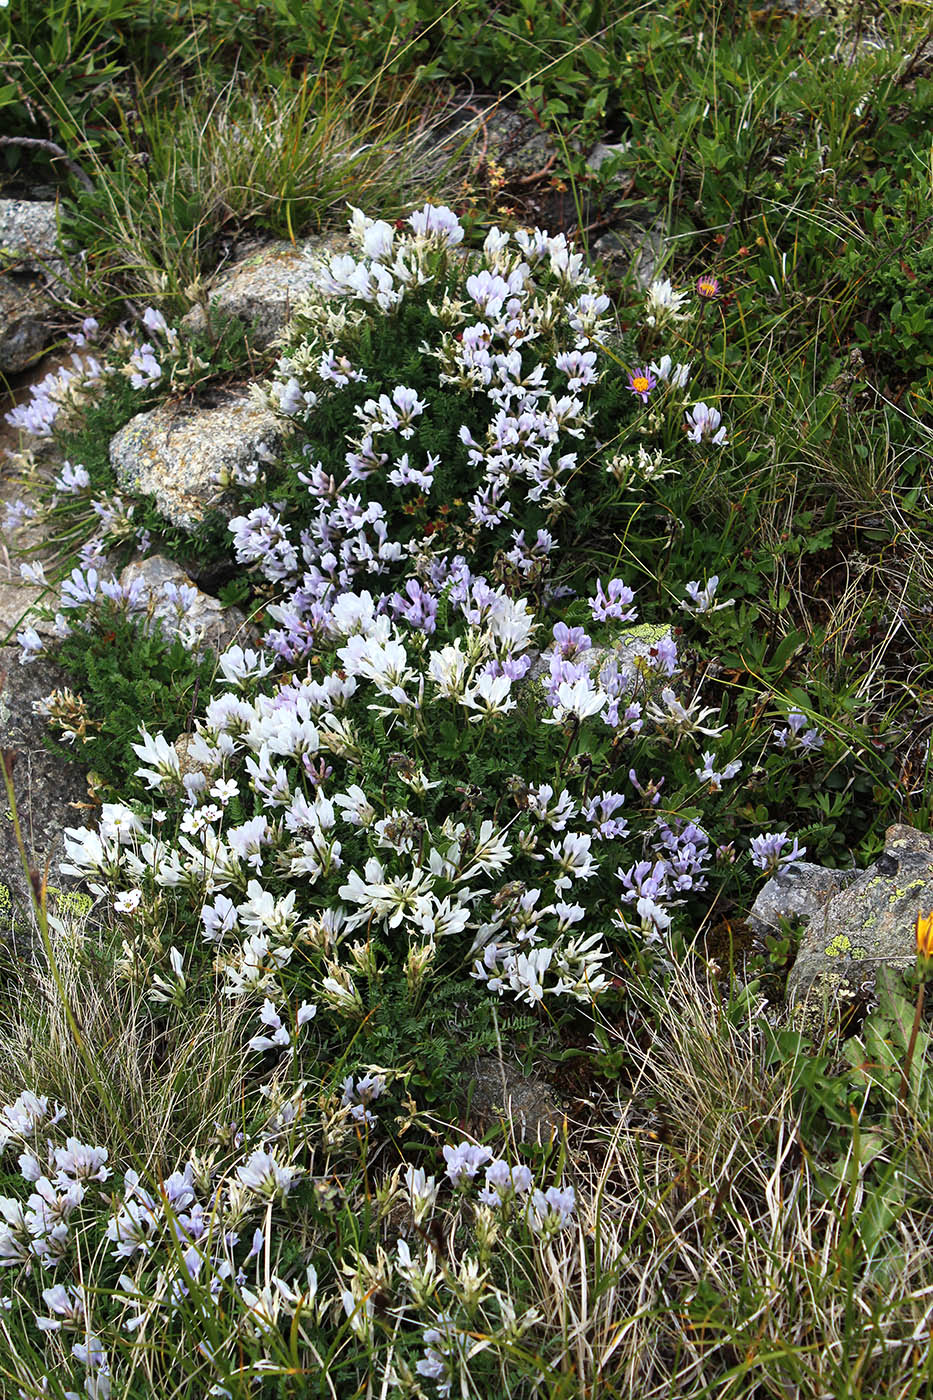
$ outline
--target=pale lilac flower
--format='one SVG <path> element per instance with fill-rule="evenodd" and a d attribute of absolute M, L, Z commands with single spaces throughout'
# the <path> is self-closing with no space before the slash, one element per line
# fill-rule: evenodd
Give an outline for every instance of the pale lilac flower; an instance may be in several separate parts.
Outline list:
<path fill-rule="evenodd" d="M 137 389 L 151 386 L 157 383 L 162 377 L 162 369 L 155 356 L 154 346 L 147 342 L 136 347 L 127 365 L 131 372 L 129 376 L 132 387 Z"/>
<path fill-rule="evenodd" d="M 47 1129 L 61 1121 L 65 1116 L 65 1110 L 56 1104 L 50 1112 L 48 1096 L 40 1096 L 29 1090 L 24 1090 L 12 1104 L 0 1107 L 0 1148 L 5 1147 L 11 1138 L 30 1139 L 40 1127 Z"/>
<path fill-rule="evenodd" d="M 343 1080 L 341 1106 L 349 1109 L 349 1115 L 353 1120 L 371 1126 L 377 1121 L 370 1109 L 370 1104 L 376 1101 L 384 1092 L 386 1085 L 386 1077 L 378 1073 L 369 1073 L 354 1080 L 352 1074 Z"/>
<path fill-rule="evenodd" d="M 528 1210 L 528 1219 L 533 1232 L 538 1235 L 550 1236 L 560 1232 L 570 1224 L 575 1211 L 576 1201 L 574 1187 L 559 1188 L 553 1185 L 544 1192 L 535 1189 Z"/>
<path fill-rule="evenodd" d="M 809 719 L 802 711 L 792 710 L 787 714 L 787 728 L 774 727 L 772 731 L 776 748 L 792 750 L 816 751 L 824 746 L 824 737 L 815 726 L 808 728 Z"/>
<path fill-rule="evenodd" d="M 42 653 L 44 646 L 42 639 L 36 630 L 32 626 L 21 629 L 16 635 L 16 640 L 22 650 L 19 658 L 20 664 L 27 664 L 35 659 Z"/>
<path fill-rule="evenodd" d="M 668 384 L 674 389 L 682 389 L 686 388 L 690 375 L 690 364 L 675 363 L 670 355 L 664 354 L 658 362 L 652 362 L 649 368 L 661 381 Z"/>
<path fill-rule="evenodd" d="M 20 565 L 20 574 L 22 579 L 27 582 L 39 586 L 48 586 L 48 580 L 46 576 L 43 564 L 40 562 L 33 563 L 29 562 L 25 562 Z"/>
<path fill-rule="evenodd" d="M 616 792 L 608 792 L 589 799 L 583 804 L 582 817 L 593 826 L 593 835 L 596 839 L 605 840 L 622 839 L 628 832 L 628 822 L 623 818 L 618 818 L 613 815 L 624 803 L 624 795 Z"/>
<path fill-rule="evenodd" d="M 426 203 L 422 210 L 413 212 L 407 221 L 416 234 L 437 239 L 449 247 L 457 246 L 463 240 L 464 232 L 455 213 L 446 206 L 436 206 Z"/>
<path fill-rule="evenodd" d="M 500 313 L 510 290 L 508 282 L 500 276 L 484 269 L 480 273 L 469 276 L 466 282 L 466 290 L 483 315 L 494 318 Z"/>
<path fill-rule="evenodd" d="M 714 602 L 720 579 L 718 575 L 712 575 L 702 589 L 698 581 L 689 581 L 684 588 L 689 601 L 680 604 L 683 609 L 696 615 L 708 614 L 734 605 L 733 599 L 718 603 Z"/>
<path fill-rule="evenodd" d="M 533 1188 L 533 1177 L 529 1168 L 523 1164 L 512 1166 L 503 1158 L 493 1160 L 485 1170 L 486 1186 L 479 1194 L 480 1201 L 484 1204 L 496 1207 L 516 1195 L 525 1195 Z"/>
<path fill-rule="evenodd" d="M 734 760 L 727 763 L 721 772 L 715 770 L 714 765 L 716 761 L 715 756 L 711 751 L 705 751 L 702 756 L 703 764 L 695 770 L 697 776 L 700 781 L 708 784 L 710 791 L 717 792 L 721 790 L 723 782 L 733 778 L 740 770 L 742 765 L 740 760 Z"/>
<path fill-rule="evenodd" d="M 18 498 L 5 502 L 3 506 L 2 527 L 3 531 L 14 531 L 20 528 L 26 520 L 34 517 L 36 513 L 35 508 L 22 498 Z"/>
<path fill-rule="evenodd" d="M 241 1184 L 258 1194 L 269 1199 L 284 1199 L 292 1188 L 295 1181 L 302 1173 L 298 1167 L 280 1163 L 272 1153 L 258 1148 L 251 1155 L 246 1163 L 237 1168 L 236 1174 Z"/>
<path fill-rule="evenodd" d="M 84 1329 L 86 1325 L 86 1306 L 84 1289 L 81 1285 L 66 1287 L 60 1283 L 42 1290 L 42 1296 L 51 1316 L 35 1316 L 36 1325 L 43 1332 L 59 1331 L 64 1327 L 74 1327 Z"/>
<path fill-rule="evenodd" d="M 104 1182 L 112 1175 L 111 1171 L 106 1165 L 109 1153 L 108 1149 L 81 1143 L 77 1138 L 68 1137 L 65 1148 L 54 1148 L 54 1160 L 57 1172 L 54 1184 L 60 1188 L 66 1187 L 71 1180 Z"/>
<path fill-rule="evenodd" d="M 674 639 L 670 634 L 665 634 L 650 646 L 647 661 L 650 669 L 670 678 L 674 676 L 678 668 L 678 654 L 677 645 Z"/>
<path fill-rule="evenodd" d="M 95 601 L 98 593 L 100 577 L 96 569 L 89 566 L 84 572 L 78 568 L 73 569 L 69 578 L 63 581 L 61 587 L 61 606 L 68 609 L 80 607 Z"/>
<path fill-rule="evenodd" d="M 634 593 L 621 579 L 615 578 L 610 580 L 607 586 L 609 592 L 604 592 L 602 581 L 597 581 L 595 597 L 589 602 L 590 611 L 595 621 L 605 621 L 611 618 L 618 621 L 630 622 L 635 620 L 637 616 L 636 610 L 630 606 L 634 599 Z"/>
<path fill-rule="evenodd" d="M 790 840 L 786 831 L 759 835 L 751 840 L 752 863 L 758 868 L 770 874 L 799 860 L 806 854 L 806 847 L 800 847 L 797 838 L 794 838 L 790 850 L 785 850 Z"/>
<path fill-rule="evenodd" d="M 493 1154 L 490 1148 L 486 1146 L 473 1144 L 467 1141 L 462 1141 L 455 1147 L 445 1146 L 442 1152 L 447 1165 L 446 1174 L 454 1184 L 460 1183 L 463 1178 L 473 1179 L 478 1171 L 492 1159 Z"/>

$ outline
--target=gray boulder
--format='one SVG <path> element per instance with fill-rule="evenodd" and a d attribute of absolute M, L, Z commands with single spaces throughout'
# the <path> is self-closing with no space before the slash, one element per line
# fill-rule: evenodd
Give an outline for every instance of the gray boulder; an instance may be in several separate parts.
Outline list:
<path fill-rule="evenodd" d="M 19 662 L 19 648 L 6 646 L 0 649 L 0 749 L 12 756 L 12 775 L 17 811 L 30 867 L 40 882 L 48 868 L 48 883 L 55 891 L 63 883 L 57 869 L 64 854 L 63 831 L 66 826 L 80 825 L 83 819 L 79 806 L 88 796 L 81 767 L 45 749 L 42 738 L 47 722 L 33 712 L 33 704 L 54 689 L 67 685 L 67 677 L 51 662 L 41 659 L 23 667 Z M 0 811 L 0 934 L 8 936 L 13 926 L 17 932 L 31 923 L 31 885 L 23 869 L 4 786 Z"/>
<path fill-rule="evenodd" d="M 0 262 L 6 265 L 15 265 L 23 270 L 42 273 L 51 278 L 60 275 L 65 265 L 59 246 L 57 208 L 55 202 L 45 201 L 5 200 L 0 199 Z"/>
<path fill-rule="evenodd" d="M 610 143 L 598 142 L 589 155 L 586 162 L 587 168 L 597 173 L 608 160 L 619 154 L 624 153 L 629 147 L 631 143 L 627 140 L 620 143 Z"/>
<path fill-rule="evenodd" d="M 56 205 L 51 201 L 0 200 L 0 373 L 19 373 L 35 361 L 55 334 L 54 303 L 47 290 L 47 285 L 61 275 L 65 265 L 59 248 Z"/>
<path fill-rule="evenodd" d="M 349 244 L 346 235 L 329 234 L 306 240 L 297 246 L 282 241 L 266 245 L 242 258 L 216 277 L 208 291 L 207 301 L 212 311 L 223 318 L 233 317 L 252 328 L 252 344 L 257 348 L 266 348 L 282 333 L 297 303 L 312 287 L 312 256 L 331 254 L 345 250 Z M 208 311 L 200 304 L 191 309 L 182 320 L 181 327 L 189 331 L 203 331 L 208 326 Z"/>
<path fill-rule="evenodd" d="M 39 358 L 43 350 L 54 337 L 55 332 L 52 323 L 54 305 L 44 288 L 41 277 L 30 273 L 0 272 L 0 374 L 14 374 L 25 370 Z"/>
<path fill-rule="evenodd" d="M 826 868 L 809 862 L 800 861 L 780 870 L 768 880 L 759 892 L 746 920 L 749 927 L 760 937 L 780 931 L 782 921 L 805 923 L 818 918 L 836 894 L 857 877 L 858 872 Z"/>
<path fill-rule="evenodd" d="M 151 495 L 161 513 L 175 525 L 192 531 L 211 508 L 224 508 L 224 489 L 218 482 L 279 450 L 283 444 L 284 425 L 270 410 L 259 408 L 249 394 L 233 388 L 214 392 L 209 399 L 189 404 L 169 401 L 133 418 L 110 442 L 110 460 L 121 487 L 136 493 Z"/>
<path fill-rule="evenodd" d="M 219 652 L 225 650 L 237 637 L 241 637 L 246 625 L 245 615 L 237 607 L 224 608 L 219 600 L 200 590 L 177 563 L 161 555 L 154 555 L 140 561 L 131 561 L 120 574 L 120 583 L 126 585 L 135 578 L 141 578 L 152 596 L 152 616 L 159 621 L 166 632 L 195 639 L 199 650 L 209 649 Z M 188 605 L 181 619 L 171 599 L 174 590 L 183 587 L 194 589 L 195 597 Z"/>
<path fill-rule="evenodd" d="M 548 1143 L 561 1129 L 565 1113 L 551 1084 L 536 1076 L 525 1076 L 513 1065 L 492 1056 L 482 1056 L 475 1063 L 471 1085 L 470 1118 L 478 1130 L 484 1131 L 493 1124 L 504 1123 L 512 1125 L 520 1141 Z"/>
<path fill-rule="evenodd" d="M 887 829 L 884 852 L 871 866 L 856 875 L 818 911 L 810 916 L 788 984 L 789 1005 L 821 1006 L 838 997 L 872 995 L 878 970 L 884 967 L 900 972 L 911 967 L 916 959 L 915 924 L 918 913 L 933 911 L 933 837 L 909 827 L 894 824 Z"/>
<path fill-rule="evenodd" d="M 666 226 L 662 217 L 652 212 L 647 212 L 643 215 L 629 217 L 616 223 L 615 227 L 600 237 L 594 244 L 594 252 L 602 261 L 612 275 L 622 278 L 630 275 L 636 287 L 643 291 L 659 276 L 664 265 Z"/>
<path fill-rule="evenodd" d="M 498 167 L 505 183 L 525 180 L 549 170 L 556 162 L 559 149 L 553 137 L 528 115 L 522 114 L 502 101 L 488 101 L 481 107 L 478 99 L 462 99 L 452 101 L 449 108 L 436 116 L 430 130 L 432 145 L 441 156 L 465 158 L 472 169 L 482 165 Z"/>

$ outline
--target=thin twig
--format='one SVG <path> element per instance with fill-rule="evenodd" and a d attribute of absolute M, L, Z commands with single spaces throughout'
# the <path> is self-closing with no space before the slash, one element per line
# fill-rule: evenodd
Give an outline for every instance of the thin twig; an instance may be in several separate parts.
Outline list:
<path fill-rule="evenodd" d="M 87 192 L 93 192 L 95 187 L 91 179 L 81 167 L 67 155 L 65 151 L 56 143 L 49 140 L 39 138 L 0 136 L 0 147 L 7 146 L 13 146 L 33 150 L 41 150 L 47 152 L 55 159 L 62 159 L 67 169 Z"/>

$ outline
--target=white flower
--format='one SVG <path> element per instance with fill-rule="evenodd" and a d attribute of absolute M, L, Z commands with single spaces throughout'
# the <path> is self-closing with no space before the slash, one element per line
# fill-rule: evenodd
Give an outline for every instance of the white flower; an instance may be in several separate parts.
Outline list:
<path fill-rule="evenodd" d="M 161 733 L 153 736 L 141 725 L 140 732 L 143 743 L 130 745 L 138 757 L 151 766 L 138 768 L 134 775 L 145 779 L 150 789 L 160 789 L 165 781 L 180 780 L 180 759 L 178 754 Z"/>
<path fill-rule="evenodd" d="M 467 657 L 461 650 L 461 639 L 457 638 L 453 644 L 429 653 L 428 674 L 435 683 L 441 696 L 454 700 L 459 700 L 464 691 L 466 675 L 469 663 Z"/>
<path fill-rule="evenodd" d="M 598 686 L 594 686 L 587 676 L 572 682 L 566 681 L 560 683 L 557 692 L 557 701 L 550 716 L 545 717 L 543 723 L 554 724 L 564 723 L 568 718 L 573 718 L 579 723 L 585 719 L 600 713 L 608 703 L 609 699 L 608 693 Z"/>
<path fill-rule="evenodd" d="M 296 1178 L 301 1175 L 301 1170 L 297 1167 L 278 1162 L 272 1153 L 258 1148 L 251 1155 L 245 1165 L 238 1166 L 236 1174 L 243 1186 L 256 1193 L 269 1199 L 284 1199 L 292 1188 Z"/>
<path fill-rule="evenodd" d="M 555 889 L 559 894 L 569 887 L 573 880 L 587 880 L 598 871 L 598 866 L 591 854 L 592 837 L 586 834 L 569 832 L 564 835 L 561 845 L 552 842 L 548 848 L 549 852 L 554 858 L 562 875 L 555 882 Z"/>
<path fill-rule="evenodd" d="M 142 898 L 142 890 L 135 888 L 130 890 L 121 892 L 115 896 L 113 902 L 115 911 L 121 913 L 132 913 L 138 908 Z"/>
<path fill-rule="evenodd" d="M 169 951 L 169 960 L 172 974 L 170 978 L 164 978 L 158 975 L 153 977 L 152 982 L 154 990 L 149 993 L 150 1000 L 161 1003 L 169 1002 L 178 1004 L 186 988 L 186 981 L 183 969 L 183 955 L 174 945 Z"/>
<path fill-rule="evenodd" d="M 711 751 L 705 751 L 702 756 L 702 767 L 698 767 L 695 771 L 696 775 L 700 781 L 708 783 L 711 791 L 716 792 L 721 790 L 723 782 L 732 778 L 740 771 L 742 764 L 740 760 L 734 760 L 727 763 L 721 773 L 714 770 L 715 756 Z"/>
<path fill-rule="evenodd" d="M 408 1165 L 405 1172 L 405 1180 L 416 1226 L 420 1225 L 432 1214 L 438 1193 L 435 1177 L 426 1175 L 423 1169 Z"/>
<path fill-rule="evenodd" d="M 646 325 L 654 327 L 660 327 L 666 324 L 680 322 L 687 319 L 687 314 L 681 310 L 688 297 L 688 292 L 675 292 L 669 279 L 652 281 L 647 291 L 645 304 L 646 316 Z"/>
<path fill-rule="evenodd" d="M 431 883 L 431 876 L 425 871 L 415 868 L 407 878 L 403 876 L 387 880 L 381 863 L 375 858 L 370 858 L 364 868 L 364 879 L 355 871 L 349 872 L 347 883 L 339 888 L 340 898 L 360 905 L 360 913 L 350 920 L 351 927 L 366 921 L 372 916 L 384 920 L 389 928 L 398 927 L 405 918 L 429 909 L 427 898 Z"/>
<path fill-rule="evenodd" d="M 719 411 L 701 402 L 688 411 L 685 425 L 689 442 L 709 441 L 715 445 L 726 445 L 728 441 L 724 427 L 720 427 L 721 417 Z"/>
<path fill-rule="evenodd" d="M 673 690 L 667 687 L 660 691 L 664 709 L 653 702 L 649 704 L 647 712 L 660 728 L 668 728 L 680 734 L 699 733 L 711 738 L 719 737 L 725 730 L 726 726 L 713 727 L 704 725 L 703 721 L 716 711 L 711 707 L 700 708 L 699 698 L 695 696 L 686 707 L 678 700 Z"/>
<path fill-rule="evenodd" d="M 449 247 L 456 246 L 463 240 L 464 232 L 457 217 L 451 209 L 446 206 L 436 206 L 426 203 L 422 210 L 413 212 L 407 221 L 415 233 L 425 238 L 435 238 Z"/>
<path fill-rule="evenodd" d="M 485 874 L 494 874 L 502 870 L 511 858 L 511 851 L 504 838 L 503 833 L 496 831 L 491 820 L 484 820 L 481 825 L 472 854 L 472 858 L 468 867 L 462 874 L 462 879 L 466 880 L 477 871 L 481 871 Z"/>
<path fill-rule="evenodd" d="M 251 649 L 246 650 L 235 644 L 227 649 L 219 658 L 219 664 L 224 680 L 240 688 L 247 680 L 254 680 L 267 676 L 273 669 L 273 663 Z"/>
<path fill-rule="evenodd" d="M 463 695 L 461 703 L 464 707 L 478 710 L 478 714 L 470 716 L 470 723 L 476 723 L 495 715 L 504 714 L 515 708 L 516 701 L 510 697 L 511 681 L 507 676 L 493 677 L 485 673 L 478 676 L 474 685 Z"/>
<path fill-rule="evenodd" d="M 46 1129 L 59 1122 L 65 1115 L 65 1110 L 56 1104 L 50 1115 L 48 1097 L 44 1095 L 40 1096 L 29 1090 L 24 1090 L 13 1104 L 0 1107 L 0 1148 L 4 1147 L 12 1137 L 27 1139 L 33 1136 L 40 1126 Z"/>

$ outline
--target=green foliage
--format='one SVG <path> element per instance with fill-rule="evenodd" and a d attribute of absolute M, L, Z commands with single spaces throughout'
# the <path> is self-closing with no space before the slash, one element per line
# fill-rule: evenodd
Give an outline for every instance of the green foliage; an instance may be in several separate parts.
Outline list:
<path fill-rule="evenodd" d="M 140 724 L 163 731 L 171 741 L 188 727 L 197 708 L 199 696 L 207 693 L 214 674 L 214 659 L 209 655 L 199 661 L 176 637 L 166 638 L 158 624 L 146 632 L 122 610 L 114 607 L 100 609 L 90 632 L 77 627 L 62 643 L 57 657 L 69 679 L 69 685 L 86 703 L 93 724 L 81 746 L 56 746 L 64 755 L 89 766 L 117 794 L 142 796 L 147 786 L 132 775 L 138 764 L 129 745 L 138 741 Z"/>
<path fill-rule="evenodd" d="M 895 208 L 866 210 L 866 234 L 880 249 L 868 274 L 863 273 L 860 294 L 860 318 L 853 326 L 854 335 L 868 362 L 882 375 L 892 393 L 900 393 L 906 385 L 918 412 L 928 411 L 933 397 L 933 322 L 926 293 L 933 275 L 933 234 L 925 206 L 916 212 L 904 206 L 909 197 L 911 205 L 927 171 L 918 162 L 914 183 L 906 181 Z M 856 274 L 855 259 L 849 253 L 848 264 Z"/>
<path fill-rule="evenodd" d="M 432 0 L 402 0 L 396 4 L 344 0 L 335 7 L 322 0 L 273 0 L 277 26 L 297 54 L 310 60 L 323 55 L 340 70 L 350 85 L 368 88 L 379 70 L 403 74 L 413 73 L 422 84 L 469 79 L 481 89 L 497 92 L 514 88 L 546 125 L 569 120 L 576 136 L 593 135 L 605 117 L 612 83 L 612 60 L 631 42 L 638 29 L 637 20 L 610 15 L 599 0 L 577 6 L 543 7 L 526 0 L 501 0 L 491 9 L 475 0 L 462 0 L 444 5 Z"/>

